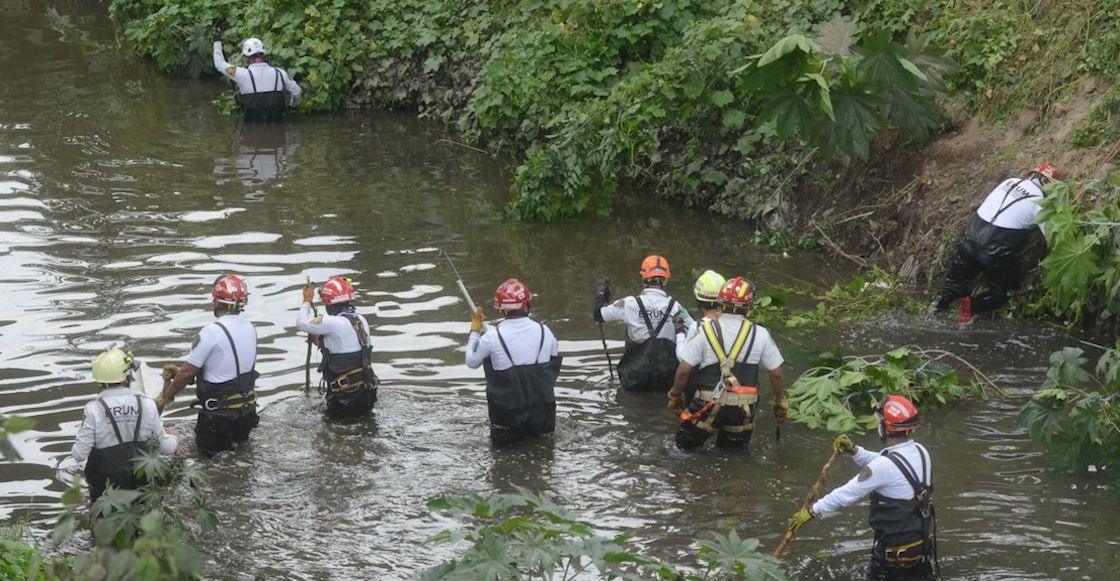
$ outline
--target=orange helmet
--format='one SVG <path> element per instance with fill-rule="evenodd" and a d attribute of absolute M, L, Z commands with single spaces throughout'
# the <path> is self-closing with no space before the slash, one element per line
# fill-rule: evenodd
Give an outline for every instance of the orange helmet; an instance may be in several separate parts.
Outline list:
<path fill-rule="evenodd" d="M 744 310 L 751 307 L 755 299 L 755 290 L 753 284 L 747 279 L 740 277 L 735 277 L 727 281 L 720 290 L 716 301 L 725 308 L 735 310 L 735 309 Z"/>
<path fill-rule="evenodd" d="M 648 280 L 654 278 L 659 278 L 670 279 L 670 268 L 667 259 L 659 255 L 650 255 L 645 258 L 641 265 L 640 274 L 643 280 Z"/>
<path fill-rule="evenodd" d="M 884 434 L 908 433 L 921 425 L 918 410 L 910 400 L 902 396 L 896 395 L 890 395 L 880 401 L 875 410 L 875 416 L 880 422 Z"/>
<path fill-rule="evenodd" d="M 1035 166 L 1031 171 L 1052 180 L 1061 180 L 1062 175 L 1052 163 L 1048 162 L 1042 162 Z"/>

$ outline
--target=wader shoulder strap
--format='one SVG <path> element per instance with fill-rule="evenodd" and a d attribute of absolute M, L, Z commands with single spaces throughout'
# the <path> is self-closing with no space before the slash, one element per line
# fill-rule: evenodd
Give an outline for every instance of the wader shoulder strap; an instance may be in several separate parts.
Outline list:
<path fill-rule="evenodd" d="M 352 313 L 346 313 L 342 315 L 351 325 L 357 336 L 360 347 L 369 348 L 369 337 L 356 314 Z"/>
<path fill-rule="evenodd" d="M 640 297 L 634 297 L 639 309 L 639 313 L 646 327 L 651 339 L 657 336 L 656 335 L 648 313 Z"/>
<path fill-rule="evenodd" d="M 257 87 L 255 82 L 255 78 L 250 67 L 246 67 L 246 69 L 250 77 L 251 83 L 253 88 L 253 92 L 254 94 L 258 93 Z"/>
<path fill-rule="evenodd" d="M 275 75 L 274 84 L 274 92 L 279 92 L 281 89 L 281 75 L 280 71 L 276 67 L 272 67 Z"/>
<path fill-rule="evenodd" d="M 1005 211 L 1012 206 L 1021 201 L 1026 200 L 1036 196 L 1029 195 L 1018 198 L 1005 205 L 1007 198 L 1025 179 L 1021 179 L 1016 182 L 1008 189 L 1000 203 L 1000 207 L 996 213 L 995 213 L 990 221 L 990 223 L 994 225 L 997 218 Z"/>
<path fill-rule="evenodd" d="M 143 403 L 140 396 L 135 395 L 138 408 L 138 415 L 133 435 L 133 442 L 137 442 L 140 441 L 140 434 L 143 416 Z"/>
<path fill-rule="evenodd" d="M 500 332 L 500 324 L 496 324 L 494 328 L 497 337 L 502 348 L 510 362 L 512 366 L 514 363 L 511 352 L 510 351 Z"/>
<path fill-rule="evenodd" d="M 675 299 L 670 298 L 665 310 L 665 313 L 661 321 L 651 336 L 651 339 L 659 336 L 662 329 L 672 316 L 673 309 L 676 304 Z"/>
<path fill-rule="evenodd" d="M 913 468 L 902 455 L 896 452 L 892 452 L 885 455 L 899 470 L 912 488 L 915 500 L 919 497 L 921 489 L 925 488 L 924 482 L 918 480 L 917 474 Z M 922 464 L 922 476 L 926 475 L 926 463 L 925 456 L 920 449 L 919 454 Z"/>
<path fill-rule="evenodd" d="M 545 329 L 543 323 L 536 321 L 539 325 L 541 334 L 540 343 L 538 349 L 538 355 L 537 360 L 533 362 L 535 363 L 540 360 L 541 356 L 543 353 L 543 348 L 545 340 Z"/>
<path fill-rule="evenodd" d="M 118 441 L 118 444 L 123 444 L 124 441 L 118 426 L 109 408 L 103 399 L 99 399 L 99 402 L 102 406 L 107 418 L 111 425 Z"/>
<path fill-rule="evenodd" d="M 228 329 L 220 322 L 214 323 L 221 329 L 226 336 L 231 348 L 233 354 L 235 365 L 235 374 L 238 386 L 243 392 L 244 390 L 242 382 L 242 375 L 240 369 L 239 359 L 235 343 Z"/>

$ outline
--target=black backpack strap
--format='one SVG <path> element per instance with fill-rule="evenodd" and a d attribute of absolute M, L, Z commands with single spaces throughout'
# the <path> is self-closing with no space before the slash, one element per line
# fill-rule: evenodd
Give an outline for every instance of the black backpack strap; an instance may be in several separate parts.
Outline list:
<path fill-rule="evenodd" d="M 658 337 L 662 329 L 672 316 L 672 310 L 676 303 L 674 299 L 670 298 L 665 310 L 665 314 L 655 330 L 652 331 L 651 335 L 651 339 Z"/>
<path fill-rule="evenodd" d="M 239 359 L 235 343 L 229 330 L 219 321 L 215 323 L 223 332 L 226 336 L 231 348 L 235 362 L 235 378 L 237 381 L 238 387 L 244 392 L 242 381 L 242 375 L 240 371 L 240 366 Z"/>
<path fill-rule="evenodd" d="M 103 399 L 98 399 L 103 408 L 107 418 L 111 424 L 119 444 L 123 444 L 124 441 L 118 426 L 109 408 Z"/>
<path fill-rule="evenodd" d="M 138 408 L 138 415 L 132 441 L 136 442 L 140 441 L 140 434 L 143 416 L 143 402 L 140 395 L 135 395 Z"/>
<path fill-rule="evenodd" d="M 634 297 L 639 309 L 639 313 L 646 327 L 651 339 L 656 337 L 656 334 L 650 318 L 649 314 L 640 298 L 641 297 Z"/>

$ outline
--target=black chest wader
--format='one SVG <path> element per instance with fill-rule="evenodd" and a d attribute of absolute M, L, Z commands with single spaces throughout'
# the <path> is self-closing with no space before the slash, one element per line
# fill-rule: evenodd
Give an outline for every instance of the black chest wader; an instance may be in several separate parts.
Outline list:
<path fill-rule="evenodd" d="M 540 327 L 541 337 L 537 355 L 533 363 L 517 365 L 500 332 L 500 324 L 495 327 L 495 332 L 505 354 L 514 365 L 508 369 L 496 372 L 489 357 L 483 361 L 487 386 L 486 390 L 492 442 L 496 445 L 512 444 L 532 435 L 552 433 L 555 428 L 555 400 L 554 387 L 558 378 L 563 358 L 557 356 L 551 357 L 547 363 L 538 363 L 544 350 L 545 332 L 543 324 L 536 322 Z"/>
<path fill-rule="evenodd" d="M 356 313 L 342 313 L 356 333 L 360 347 L 358 351 L 339 354 L 332 353 L 324 347 L 322 348 L 323 358 L 319 369 L 322 375 L 320 393 L 325 395 L 327 406 L 327 414 L 330 418 L 339 420 L 357 418 L 369 413 L 377 399 L 377 389 L 379 381 L 372 368 L 370 344 L 369 336 Z"/>
<path fill-rule="evenodd" d="M 260 374 L 253 369 L 247 372 L 239 374 L 236 378 L 220 383 L 212 383 L 201 378 L 202 374 L 200 369 L 197 391 L 201 406 L 196 427 L 196 442 L 200 453 L 205 457 L 210 457 L 224 451 L 232 449 L 232 444 L 248 440 L 250 431 L 258 425 L 259 419 L 256 411 L 257 405 L 255 390 L 255 382 Z M 226 336 L 232 351 L 236 372 L 241 368 L 235 343 L 229 331 L 220 321 L 216 323 Z"/>
<path fill-rule="evenodd" d="M 686 386 L 688 411 L 677 435 L 677 446 L 684 450 L 692 450 L 702 445 L 711 434 L 717 434 L 717 447 L 743 449 L 749 442 L 753 429 L 753 418 L 757 409 L 758 393 L 759 365 L 746 363 L 753 349 L 757 333 L 756 326 L 744 319 L 729 351 L 725 349 L 720 325 L 711 321 L 703 321 L 701 330 L 717 358 L 717 363 L 696 369 L 692 373 Z M 725 369 L 737 380 L 737 385 L 725 385 Z M 743 361 L 737 361 L 741 352 Z"/>
<path fill-rule="evenodd" d="M 621 387 L 626 390 L 635 391 L 647 391 L 666 390 L 671 387 L 678 363 L 675 340 L 658 337 L 662 329 L 672 316 L 673 308 L 676 304 L 674 299 L 670 299 L 665 309 L 663 317 L 656 327 L 652 323 L 650 315 L 639 297 L 635 297 L 642 320 L 649 334 L 649 340 L 639 343 L 627 339 L 625 351 L 617 367 Z"/>
<path fill-rule="evenodd" d="M 913 489 L 915 495 L 910 499 L 904 500 L 888 498 L 877 493 L 872 493 L 869 523 L 875 533 L 869 572 L 869 579 L 917 579 L 933 577 L 937 567 L 937 557 L 935 527 L 935 515 L 932 499 L 933 486 L 931 473 L 929 486 L 925 484 L 924 476 L 929 469 L 926 460 L 927 451 L 919 446 L 919 454 L 922 460 L 921 473 L 916 472 L 901 454 L 893 452 L 883 454 L 893 462 Z"/>
<path fill-rule="evenodd" d="M 146 442 L 140 441 L 140 433 L 143 415 L 143 406 L 141 398 L 138 394 L 135 398 L 138 406 L 136 424 L 130 441 L 125 441 L 109 407 L 104 400 L 100 400 L 106 419 L 111 423 L 118 444 L 103 448 L 94 448 L 89 455 L 85 469 L 85 475 L 88 483 L 91 504 L 99 498 L 110 484 L 119 489 L 136 489 L 145 483 L 135 475 L 132 460 L 146 449 Z"/>
<path fill-rule="evenodd" d="M 1007 204 L 1007 198 L 1024 180 L 1019 180 L 1008 189 L 1000 203 L 1000 207 L 988 222 L 975 213 L 966 229 L 960 249 L 967 252 L 983 269 L 987 270 L 1000 267 L 1003 261 L 1014 260 L 1015 255 L 1029 243 L 1033 228 L 1023 229 L 1013 229 L 996 226 L 995 222 L 1004 212 L 1019 202 L 1027 201 L 1039 197 L 1028 194 L 1017 198 Z"/>
<path fill-rule="evenodd" d="M 271 67 L 275 74 L 274 86 L 272 91 L 259 91 L 251 68 L 247 67 L 254 93 L 246 94 L 238 94 L 237 99 L 244 111 L 244 117 L 245 121 L 264 122 L 280 121 L 283 116 L 286 106 L 284 89 L 281 80 L 281 72 L 275 67 Z"/>

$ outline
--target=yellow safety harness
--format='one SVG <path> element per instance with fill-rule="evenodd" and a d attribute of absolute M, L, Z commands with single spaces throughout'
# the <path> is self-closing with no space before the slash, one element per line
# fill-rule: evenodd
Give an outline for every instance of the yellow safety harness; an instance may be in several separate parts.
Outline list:
<path fill-rule="evenodd" d="M 731 370 L 746 344 L 748 357 L 753 345 L 756 331 L 750 321 L 744 320 L 730 350 L 726 353 L 716 332 L 713 321 L 703 320 L 701 328 L 708 342 L 719 362 L 721 373 L 721 382 L 711 390 L 699 390 L 696 395 L 707 403 L 693 415 L 696 426 L 710 433 L 714 433 L 721 430 L 727 432 L 741 432 L 753 430 L 753 421 L 752 406 L 758 402 L 758 386 L 741 386 Z M 714 423 L 721 406 L 741 407 L 744 411 L 746 418 L 742 425 L 714 427 Z"/>

